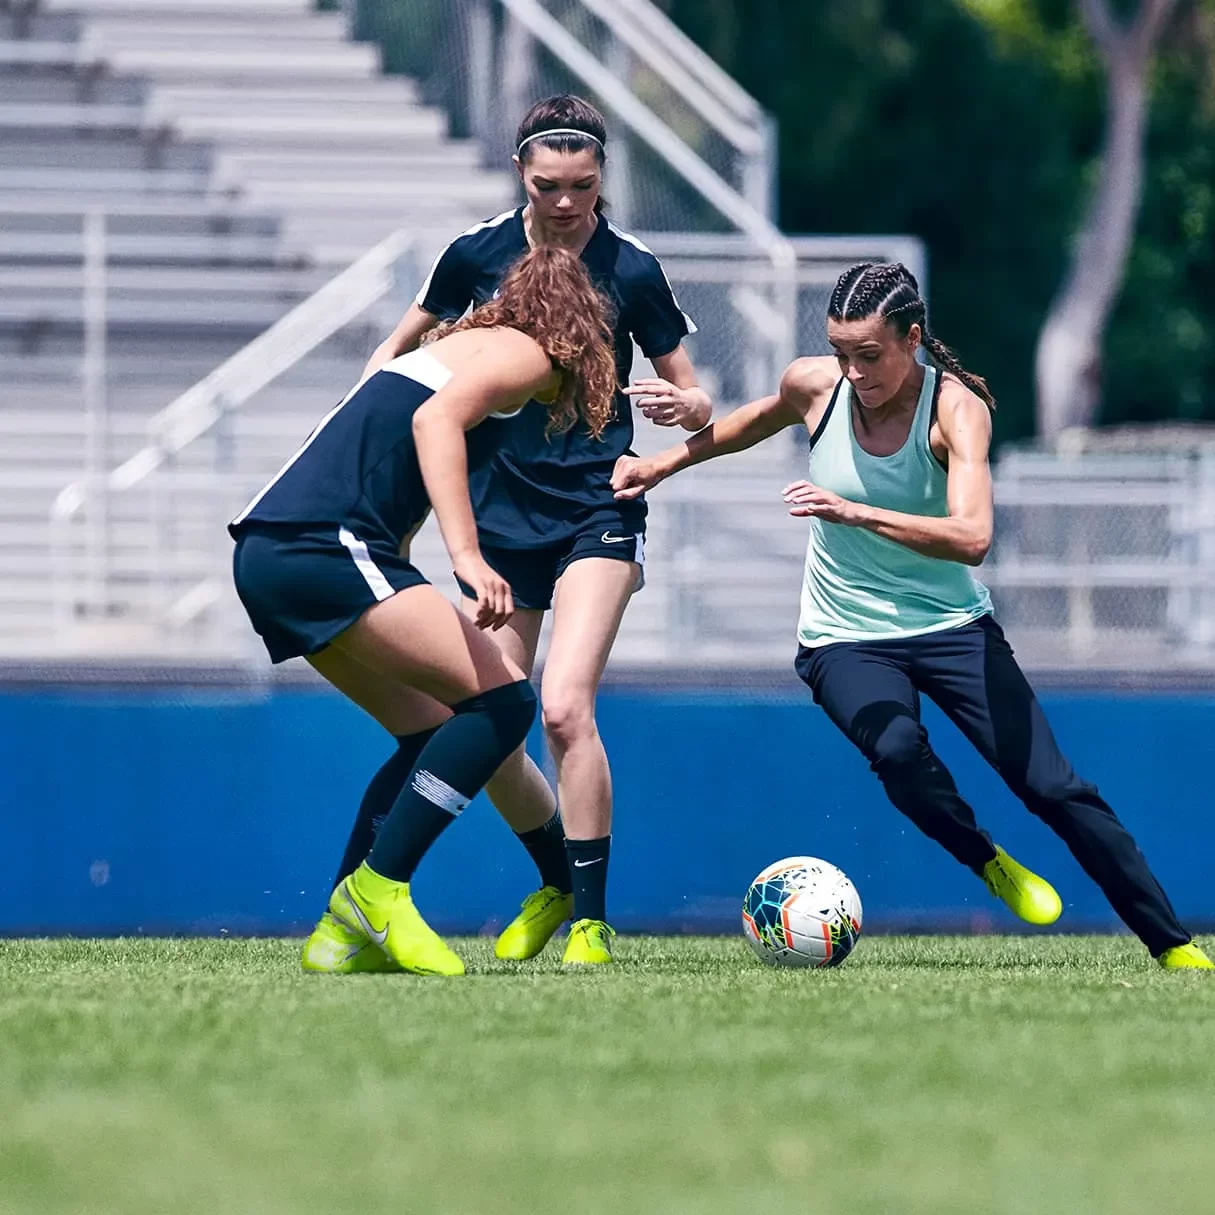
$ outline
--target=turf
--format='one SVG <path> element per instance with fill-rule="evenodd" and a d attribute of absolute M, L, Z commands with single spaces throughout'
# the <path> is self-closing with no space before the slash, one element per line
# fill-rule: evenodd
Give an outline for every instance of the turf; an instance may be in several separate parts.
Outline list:
<path fill-rule="evenodd" d="M 303 1213 L 465 1215 L 758 1212 L 871 1213 L 1206 1213 L 1212 1210 L 1211 1146 L 1215 1125 L 1215 975 L 1160 973 L 1135 943 L 1123 938 L 868 938 L 838 972 L 770 972 L 753 961 L 740 939 L 622 939 L 612 971 L 561 975 L 554 956 L 524 967 L 495 963 L 484 940 L 461 943 L 474 974 L 456 981 L 391 976 L 309 977 L 297 972 L 297 941 L 0 941 L 0 1212 L 144 1215 L 299 1215 Z"/>

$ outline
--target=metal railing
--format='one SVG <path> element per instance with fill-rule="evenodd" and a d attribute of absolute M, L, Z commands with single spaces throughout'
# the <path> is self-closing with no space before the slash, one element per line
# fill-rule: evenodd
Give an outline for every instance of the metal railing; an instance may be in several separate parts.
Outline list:
<path fill-rule="evenodd" d="M 1126 666 L 1215 665 L 1215 446 L 1184 451 L 1115 455 L 1009 451 L 996 468 L 997 533 L 993 554 L 983 571 L 1003 621 L 1034 665 Z"/>
<path fill-rule="evenodd" d="M 177 453 L 212 430 L 298 361 L 390 293 L 400 282 L 399 266 L 408 260 L 414 242 L 406 232 L 399 231 L 386 238 L 149 420 L 145 445 L 110 472 L 94 471 L 62 488 L 51 509 L 55 615 L 59 628 L 68 628 L 82 617 L 105 617 L 109 612 L 107 566 L 110 499 L 152 479 L 159 470 L 170 468 Z M 167 530 L 161 525 L 154 534 L 161 539 L 148 552 L 148 578 L 155 584 L 157 571 L 173 568 L 166 549 Z M 157 598 L 166 617 L 174 610 L 165 584 Z M 151 517 L 163 525 L 169 522 L 153 502 Z M 407 278 L 417 279 L 417 267 L 410 265 Z"/>
<path fill-rule="evenodd" d="M 605 183 L 613 217 L 630 230 L 743 238 L 751 258 L 762 257 L 770 264 L 757 309 L 752 299 L 741 315 L 746 323 L 764 317 L 755 338 L 772 349 L 770 363 L 785 366 L 795 351 L 796 251 L 773 221 L 776 156 L 774 123 L 756 102 L 648 0 L 464 0 L 443 7 L 421 54 L 418 25 L 407 25 L 398 34 L 417 70 L 430 74 L 422 83 L 424 95 L 448 109 L 453 132 L 477 139 L 486 165 L 506 167 L 514 150 L 514 124 L 538 97 L 568 90 L 588 94 L 606 111 L 611 127 Z M 350 0 L 356 30 L 374 31 L 372 0 Z"/>
<path fill-rule="evenodd" d="M 78 479 L 60 491 L 52 512 L 54 618 L 61 634 L 97 620 L 139 620 L 172 644 L 173 630 L 192 622 L 203 628 L 211 648 L 237 644 L 246 632 L 236 615 L 219 612 L 205 628 L 198 619 L 214 607 L 227 580 L 224 523 L 303 439 L 298 412 L 285 417 L 280 432 L 272 412 L 259 427 L 232 432 L 236 415 L 262 391 L 342 328 L 358 322 L 395 286 L 400 292 L 399 306 L 422 275 L 403 231 L 378 246 L 149 421 L 145 446 L 107 475 Z M 719 402 L 729 403 L 770 392 L 782 369 L 754 333 L 772 321 L 762 307 L 774 270 L 740 235 L 648 234 L 684 304 L 696 316 L 704 336 L 690 339 L 701 376 Z M 797 238 L 790 243 L 797 255 L 795 338 L 802 350 L 822 352 L 825 302 L 839 271 L 854 258 L 901 258 L 919 270 L 924 253 L 918 242 L 904 238 Z M 695 576 L 695 558 L 674 552 L 669 595 L 688 601 L 671 609 L 673 622 L 688 616 L 702 589 Z M 113 569 L 112 520 L 130 528 L 135 515 L 145 521 L 146 546 L 133 554 L 126 545 L 121 569 Z M 639 443 L 670 442 L 670 432 L 647 433 L 643 422 Z M 350 385 L 334 382 L 330 388 L 335 401 Z M 674 546 L 684 546 L 682 528 L 670 533 Z M 683 645 L 674 625 L 666 644 Z M 664 505 L 654 507 L 656 528 Z M 426 556 L 442 562 L 435 547 Z M 791 454 L 783 447 L 778 462 Z"/>

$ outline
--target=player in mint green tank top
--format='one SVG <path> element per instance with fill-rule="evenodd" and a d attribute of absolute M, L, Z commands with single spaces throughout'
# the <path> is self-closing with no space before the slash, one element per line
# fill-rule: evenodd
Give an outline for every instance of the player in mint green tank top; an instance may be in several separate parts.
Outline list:
<path fill-rule="evenodd" d="M 828 306 L 827 333 L 836 357 L 798 359 L 787 369 L 777 392 L 734 411 L 685 442 L 651 458 L 620 460 L 612 484 L 626 501 L 685 467 L 751 446 L 789 426 L 805 426 L 810 434 L 809 476 L 782 491 L 790 515 L 809 521 L 795 667 L 829 717 L 867 758 L 895 807 L 978 876 L 1022 920 L 1052 924 L 1063 906 L 1054 888 L 993 844 L 933 749 L 920 719 L 921 695 L 936 702 L 1028 808 L 1059 835 L 1120 916 L 1167 969 L 1212 967 L 1179 920 L 1131 835 L 1093 786 L 1079 777 L 1059 750 L 1047 720 L 994 617 L 987 589 L 971 574 L 990 549 L 994 517 L 989 456 L 993 395 L 930 330 L 916 280 L 903 265 L 861 263 L 840 276 Z"/>

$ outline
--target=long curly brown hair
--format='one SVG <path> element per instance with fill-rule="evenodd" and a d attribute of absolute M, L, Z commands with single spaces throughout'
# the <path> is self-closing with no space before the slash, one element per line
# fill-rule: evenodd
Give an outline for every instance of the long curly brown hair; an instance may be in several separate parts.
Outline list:
<path fill-rule="evenodd" d="M 562 375 L 557 397 L 549 406 L 548 434 L 567 431 L 581 418 L 598 439 L 614 414 L 617 377 L 613 348 L 613 307 L 606 297 L 595 288 L 581 259 L 557 247 L 536 247 L 519 259 L 504 278 L 497 296 L 462 319 L 439 326 L 426 337 L 430 341 L 468 329 L 505 327 L 519 330 L 537 342 Z"/>

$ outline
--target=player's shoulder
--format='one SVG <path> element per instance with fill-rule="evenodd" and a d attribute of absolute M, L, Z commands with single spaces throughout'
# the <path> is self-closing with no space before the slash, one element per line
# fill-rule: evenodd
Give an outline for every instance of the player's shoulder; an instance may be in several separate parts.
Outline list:
<path fill-rule="evenodd" d="M 665 273 L 657 256 L 647 245 L 634 235 L 619 227 L 611 221 L 605 219 L 608 237 L 616 247 L 615 272 L 618 278 L 627 281 L 643 281 L 653 278 L 665 279 Z"/>
<path fill-rule="evenodd" d="M 782 377 L 780 389 L 782 396 L 810 408 L 832 392 L 840 379 L 839 365 L 833 356 L 804 356 L 796 359 L 787 367 Z"/>
<path fill-rule="evenodd" d="M 506 362 L 529 364 L 540 363 L 550 367 L 550 360 L 542 345 L 535 338 L 519 329 L 506 325 L 492 325 L 458 332 L 438 339 L 434 344 L 440 346 L 453 341 L 460 343 L 463 348 L 460 352 L 461 372 L 477 374 L 495 369 Z M 476 338 L 475 347 L 469 341 L 468 334 L 474 334 Z"/>
<path fill-rule="evenodd" d="M 515 208 L 473 225 L 450 241 L 445 251 L 447 255 L 458 256 L 470 261 L 477 261 L 487 253 L 515 242 L 513 221 L 519 209 Z"/>
<path fill-rule="evenodd" d="M 951 372 L 940 370 L 941 382 L 937 393 L 936 410 L 937 420 L 945 430 L 958 426 L 977 426 L 989 432 L 991 427 L 991 412 L 986 402 Z"/>

